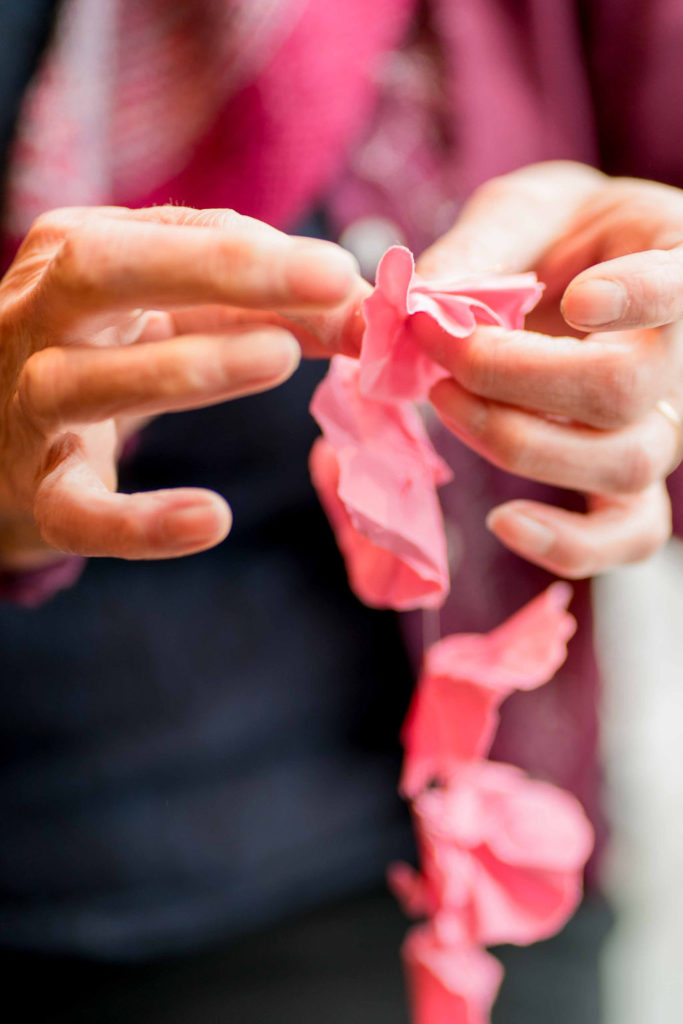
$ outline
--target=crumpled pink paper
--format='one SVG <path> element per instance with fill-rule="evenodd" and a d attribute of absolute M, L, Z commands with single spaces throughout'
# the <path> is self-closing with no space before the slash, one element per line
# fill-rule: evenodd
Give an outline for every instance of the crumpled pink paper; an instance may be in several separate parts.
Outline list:
<path fill-rule="evenodd" d="M 366 396 L 386 401 L 415 400 L 425 399 L 434 384 L 448 376 L 447 371 L 428 356 L 415 338 L 412 319 L 419 314 L 426 316 L 452 338 L 463 338 L 471 334 L 478 324 L 496 325 L 510 329 L 523 327 L 525 314 L 532 310 L 539 300 L 543 290 L 534 273 L 492 276 L 470 275 L 440 281 L 424 280 L 415 273 L 413 256 L 408 249 L 396 245 L 385 253 L 378 267 L 375 291 L 362 303 L 366 327 L 360 358 L 361 368 L 360 388 Z"/>
<path fill-rule="evenodd" d="M 310 408 L 325 437 L 317 440 L 311 453 L 310 466 L 312 480 L 334 529 L 354 592 L 369 605 L 403 610 L 419 607 L 439 607 L 449 591 L 449 579 L 443 519 L 435 488 L 451 479 L 450 470 L 435 452 L 417 411 L 408 403 L 384 403 L 365 398 L 359 390 L 359 362 L 343 356 L 335 356 L 325 379 L 318 386 Z"/>
<path fill-rule="evenodd" d="M 442 945 L 436 930 L 430 923 L 411 928 L 404 942 L 402 952 L 412 1007 L 414 1024 L 488 1024 L 490 1011 L 503 978 L 503 967 L 493 956 L 478 948 L 465 946 L 457 948 Z"/>
<path fill-rule="evenodd" d="M 408 913 L 430 915 L 441 932 L 442 942 L 450 941 L 454 948 L 466 942 L 484 945 L 503 943 L 529 944 L 554 934 L 574 912 L 582 894 L 582 872 L 593 846 L 593 830 L 579 802 L 571 795 L 550 784 L 530 779 L 523 771 L 512 766 L 481 760 L 462 765 L 443 787 L 424 790 L 413 805 L 421 855 L 422 874 L 394 865 L 389 880 Z"/>
<path fill-rule="evenodd" d="M 513 690 L 528 690 L 542 685 L 553 676 L 566 657 L 566 645 L 577 625 L 566 609 L 572 594 L 569 584 L 557 582 L 489 634 L 459 634 L 447 637 L 431 646 L 425 656 L 423 668 L 402 731 L 402 741 L 405 751 L 400 788 L 405 797 L 415 797 L 432 778 L 444 778 L 453 764 L 485 755 L 489 748 L 498 722 L 498 707 Z"/>
<path fill-rule="evenodd" d="M 558 582 L 490 634 L 450 636 L 431 646 L 401 735 L 406 750 L 400 789 L 412 801 L 421 860 L 420 872 L 403 863 L 391 866 L 388 881 L 409 915 L 428 919 L 408 934 L 403 951 L 416 1024 L 488 1024 L 503 969 L 482 947 L 500 942 L 529 943 L 553 934 L 567 921 L 581 897 L 583 868 L 594 843 L 591 826 L 575 798 L 510 766 L 484 760 L 496 728 L 500 703 L 514 690 L 528 690 L 547 682 L 564 659 L 576 623 L 566 610 L 572 589 Z M 311 451 L 311 476 L 334 529 L 354 592 L 368 604 L 399 609 L 438 607 L 448 594 L 449 582 L 444 526 L 435 488 L 450 479 L 450 471 L 434 451 L 413 402 L 425 398 L 433 384 L 448 374 L 421 349 L 414 329 L 419 315 L 455 340 L 468 336 L 479 322 L 518 328 L 543 291 L 533 274 L 427 283 L 415 275 L 412 254 L 400 247 L 387 251 L 380 264 L 375 292 L 364 304 L 366 328 L 359 361 L 336 356 L 310 407 L 323 432 Z"/>

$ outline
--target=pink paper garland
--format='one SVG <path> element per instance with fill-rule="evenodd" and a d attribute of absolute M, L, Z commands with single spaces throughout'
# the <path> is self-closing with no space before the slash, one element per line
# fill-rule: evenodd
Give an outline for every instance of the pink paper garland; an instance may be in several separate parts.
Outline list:
<path fill-rule="evenodd" d="M 581 899 L 583 869 L 593 847 L 593 830 L 576 798 L 549 784 L 533 780 L 518 768 L 485 760 L 498 723 L 498 709 L 510 692 L 543 686 L 562 663 L 576 623 L 566 610 L 572 588 L 557 582 L 489 635 L 452 635 L 429 647 L 401 735 L 405 752 L 400 792 L 411 801 L 422 865 L 419 871 L 401 863 L 389 867 L 389 884 L 409 916 L 426 919 L 408 932 L 402 951 L 415 1024 L 487 1024 L 503 975 L 502 967 L 483 947 L 504 942 L 527 944 L 554 934 L 566 923 Z M 412 401 L 426 398 L 432 385 L 448 374 L 421 349 L 414 318 L 422 315 L 454 345 L 483 322 L 517 329 L 543 293 L 533 274 L 426 282 L 415 273 L 412 253 L 394 246 L 379 263 L 376 288 L 364 304 L 366 328 L 359 361 L 336 356 L 310 407 L 323 432 L 311 451 L 311 477 L 334 530 L 354 592 L 369 605 L 399 609 L 439 608 L 450 590 L 444 526 L 436 488 L 451 479 L 450 471 L 434 450 Z"/>
<path fill-rule="evenodd" d="M 408 798 L 415 797 L 432 778 L 447 770 L 450 764 L 486 755 L 498 723 L 498 709 L 505 698 L 515 690 L 531 690 L 549 681 L 566 658 L 566 642 L 573 634 L 576 622 L 565 610 L 571 596 L 571 587 L 558 581 L 498 628 L 486 635 L 466 634 L 452 635 L 437 642 L 426 652 L 422 675 L 402 729 L 402 739 L 406 752 L 400 786 L 401 793 Z"/>

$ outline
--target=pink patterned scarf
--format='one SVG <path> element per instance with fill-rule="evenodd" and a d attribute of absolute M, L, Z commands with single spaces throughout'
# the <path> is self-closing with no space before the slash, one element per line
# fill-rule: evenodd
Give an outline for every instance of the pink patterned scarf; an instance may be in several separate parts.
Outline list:
<path fill-rule="evenodd" d="M 26 97 L 11 162 L 7 193 L 8 230 L 20 238 L 41 211 L 65 205 L 103 205 L 122 197 L 142 194 L 185 166 L 194 147 L 213 122 L 226 99 L 259 73 L 301 13 L 304 0 L 145 0 L 65 0 L 52 45 Z"/>

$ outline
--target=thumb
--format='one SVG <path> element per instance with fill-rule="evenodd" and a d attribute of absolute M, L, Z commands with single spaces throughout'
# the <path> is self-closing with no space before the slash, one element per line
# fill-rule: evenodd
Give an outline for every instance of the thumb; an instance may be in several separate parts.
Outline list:
<path fill-rule="evenodd" d="M 489 181 L 477 189 L 465 205 L 454 227 L 439 239 L 423 253 L 417 264 L 417 270 L 422 276 L 431 278 L 462 273 L 498 272 L 503 273 L 527 270 L 534 266 L 542 254 L 564 229 L 582 203 L 602 185 L 605 176 L 591 167 L 568 161 L 552 161 L 533 165 Z"/>
<path fill-rule="evenodd" d="M 562 313 L 567 322 L 580 329 L 595 330 L 659 327 L 683 318 L 683 245 L 667 250 L 653 250 L 626 255 L 594 266 L 578 275 L 567 287 L 562 302 Z"/>

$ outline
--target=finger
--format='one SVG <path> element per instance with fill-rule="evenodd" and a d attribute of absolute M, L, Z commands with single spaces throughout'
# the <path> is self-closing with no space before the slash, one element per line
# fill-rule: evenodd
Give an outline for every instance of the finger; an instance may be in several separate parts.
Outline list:
<path fill-rule="evenodd" d="M 430 396 L 442 421 L 463 442 L 499 468 L 522 477 L 577 491 L 600 493 L 631 493 L 643 490 L 672 471 L 678 459 L 680 445 L 678 432 L 656 408 L 638 423 L 617 431 L 603 431 L 570 423 L 553 421 L 510 406 L 482 399 L 467 392 L 453 381 L 443 381 L 433 388 Z"/>
<path fill-rule="evenodd" d="M 273 231 L 272 239 L 239 218 L 227 228 L 164 224 L 97 216 L 72 228 L 50 261 L 34 304 L 34 316 L 38 330 L 67 331 L 112 311 L 140 307 L 163 309 L 198 303 L 213 303 L 263 309 L 298 309 L 334 306 L 348 298 L 358 280 L 357 267 L 352 256 L 330 242 L 306 239 L 292 239 Z"/>
<path fill-rule="evenodd" d="M 666 542 L 671 532 L 671 511 L 666 487 L 659 482 L 641 493 L 618 498 L 592 498 L 589 512 L 583 515 L 531 501 L 513 501 L 495 508 L 487 518 L 487 526 L 508 548 L 553 573 L 571 578 L 587 578 L 616 566 L 645 559 Z"/>
<path fill-rule="evenodd" d="M 662 395 L 669 392 L 671 372 L 671 352 L 676 339 L 665 331 L 635 331 L 612 335 L 595 334 L 586 338 L 554 337 L 527 331 L 509 331 L 493 327 L 480 327 L 466 339 L 454 339 L 419 315 L 414 318 L 416 333 L 424 350 L 448 370 L 461 386 L 474 394 L 507 404 L 571 419 L 597 428 L 614 429 L 642 418 Z"/>
<path fill-rule="evenodd" d="M 572 218 L 581 205 L 605 180 L 600 173 L 583 165 L 566 161 L 555 161 L 533 165 L 492 180 L 479 188 L 465 206 L 454 227 L 422 254 L 417 265 L 418 272 L 424 277 L 437 277 L 460 272 L 511 272 L 529 269 Z"/>
<path fill-rule="evenodd" d="M 103 556 L 130 559 L 157 559 L 177 557 L 208 549 L 221 542 L 231 529 L 231 514 L 226 502 L 217 494 L 199 489 L 185 488 L 127 495 L 110 492 L 86 461 L 83 449 L 75 435 L 63 435 L 53 453 L 53 465 L 38 487 L 33 512 L 43 538 L 50 546 L 65 552 L 87 556 Z"/>
<path fill-rule="evenodd" d="M 683 318 L 683 247 L 679 246 L 668 251 L 647 251 L 624 256 L 596 265 L 580 274 L 569 284 L 562 301 L 562 312 L 566 320 L 578 328 L 612 330 L 637 327 L 655 327 L 672 323 Z"/>
<path fill-rule="evenodd" d="M 214 228 L 235 235 L 247 234 L 250 239 L 262 241 L 269 245 L 286 244 L 293 242 L 320 241 L 309 236 L 292 236 L 260 220 L 241 214 L 231 208 L 194 208 L 170 205 L 134 208 L 122 206 L 74 207 L 56 208 L 41 214 L 36 220 L 29 234 L 35 237 L 47 236 L 56 242 L 61 242 L 67 232 L 73 228 L 102 219 L 163 225 Z M 329 247 L 337 249 L 341 247 L 328 242 L 323 243 Z M 355 270 L 358 264 L 354 261 Z"/>
<path fill-rule="evenodd" d="M 48 434 L 76 424 L 87 424 L 123 415 L 149 415 L 207 406 L 277 386 L 293 373 L 300 359 L 300 348 L 290 334 L 277 327 L 234 328 L 229 335 L 193 335 L 121 348 L 51 347 L 34 354 L 26 363 L 19 380 L 17 395 L 18 406 L 28 420 Z"/>
<path fill-rule="evenodd" d="M 327 358 L 338 353 L 354 357 L 359 354 L 365 326 L 361 310 L 362 302 L 372 291 L 371 285 L 359 278 L 348 299 L 332 309 L 293 313 L 243 309 L 225 306 L 201 306 L 175 310 L 166 314 L 173 326 L 171 333 L 217 332 L 238 325 L 270 324 L 284 328 L 296 337 L 304 356 L 311 358 Z M 146 340 L 146 334 L 141 334 L 141 340 Z"/>
<path fill-rule="evenodd" d="M 261 310 L 251 310 L 252 319 L 257 318 L 264 322 L 278 323 L 293 332 L 301 346 L 303 354 L 309 358 L 329 358 L 330 354 L 345 354 L 353 357 L 359 355 L 365 327 L 361 311 L 361 303 L 372 291 L 370 284 L 359 275 L 357 260 L 347 251 L 355 274 L 350 292 L 340 305 L 320 311 L 288 313 L 284 316 L 274 313 L 267 315 Z M 236 222 L 266 243 L 298 241 L 304 245 L 311 240 L 308 236 L 289 236 L 265 223 L 226 209 L 196 209 L 173 206 L 162 206 L 129 211 L 123 208 L 108 208 L 116 211 L 116 216 L 160 223 L 192 225 L 202 227 L 233 228 Z M 234 312 L 237 317 L 236 322 L 248 322 L 250 311 L 238 308 Z M 338 252 L 341 248 L 334 244 L 333 249 Z"/>

